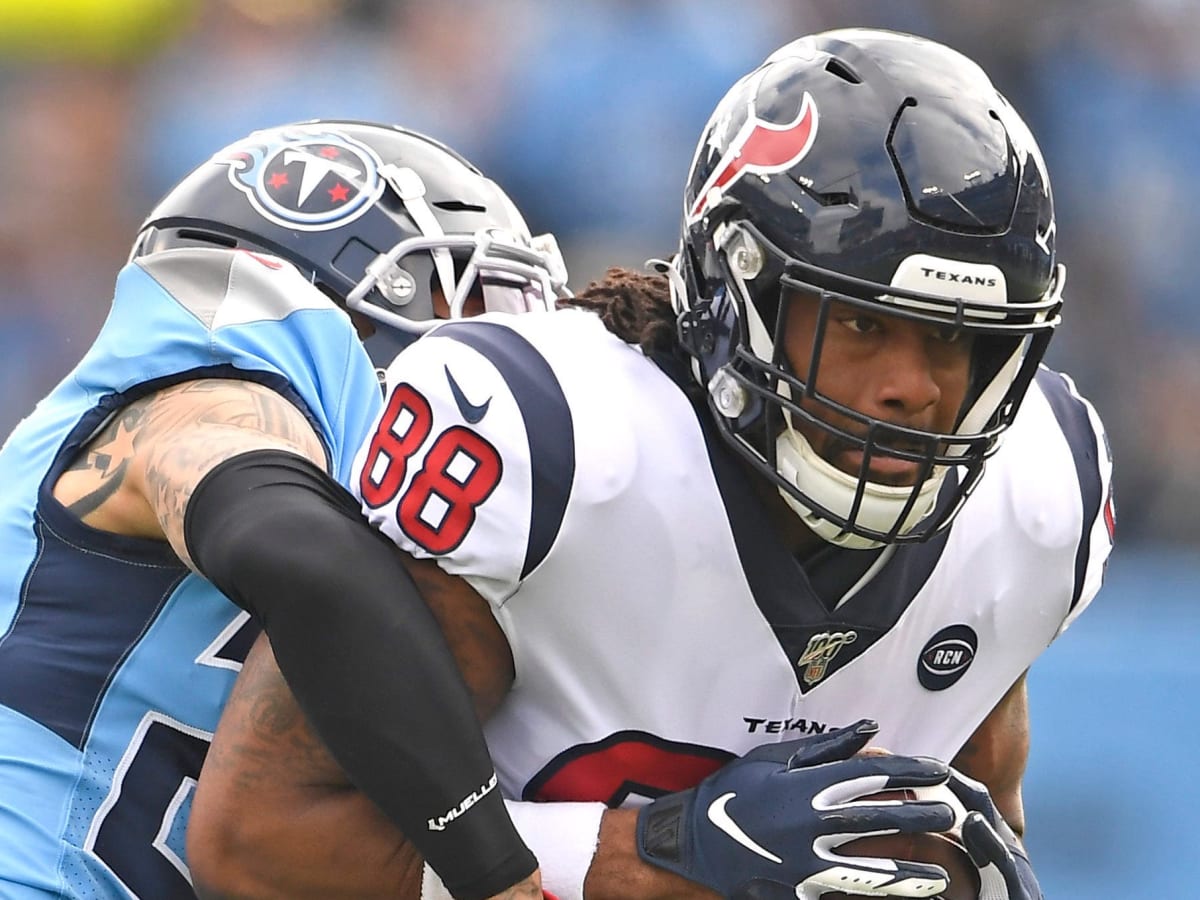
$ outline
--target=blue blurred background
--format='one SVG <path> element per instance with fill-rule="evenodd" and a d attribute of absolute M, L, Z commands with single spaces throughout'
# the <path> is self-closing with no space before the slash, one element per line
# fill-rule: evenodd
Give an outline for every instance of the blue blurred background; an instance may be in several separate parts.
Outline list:
<path fill-rule="evenodd" d="M 134 230 L 157 196 L 222 145 L 258 127 L 318 116 L 392 120 L 437 136 L 462 151 L 509 190 L 535 229 L 557 233 L 578 286 L 615 264 L 635 265 L 673 250 L 685 171 L 707 114 L 730 84 L 777 46 L 806 32 L 846 25 L 893 27 L 942 39 L 978 59 L 1033 126 L 1047 157 L 1057 196 L 1060 256 L 1069 266 L 1067 318 L 1049 353 L 1051 363 L 1072 373 L 1108 423 L 1118 471 L 1118 544 L 1106 586 L 1091 609 L 1035 666 L 1031 676 L 1034 740 L 1027 790 L 1030 848 L 1050 900 L 1103 897 L 1194 900 L 1200 893 L 1200 828 L 1190 816 L 1200 797 L 1190 766 L 1200 733 L 1195 693 L 1200 684 L 1200 300 L 1200 4 L 1187 0 L 594 0 L 0 0 L 0 154 L 6 172 L 0 196 L 0 436 L 77 360 L 99 327 Z"/>

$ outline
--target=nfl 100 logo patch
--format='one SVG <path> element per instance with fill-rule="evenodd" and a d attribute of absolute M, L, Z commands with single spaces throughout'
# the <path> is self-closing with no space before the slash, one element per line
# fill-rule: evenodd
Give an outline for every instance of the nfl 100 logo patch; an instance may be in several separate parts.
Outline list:
<path fill-rule="evenodd" d="M 837 632 L 822 632 L 811 637 L 806 648 L 797 661 L 797 666 L 804 669 L 802 676 L 803 681 L 810 686 L 815 684 L 824 678 L 834 657 L 846 646 L 856 641 L 858 637 L 857 631 L 848 630 Z"/>

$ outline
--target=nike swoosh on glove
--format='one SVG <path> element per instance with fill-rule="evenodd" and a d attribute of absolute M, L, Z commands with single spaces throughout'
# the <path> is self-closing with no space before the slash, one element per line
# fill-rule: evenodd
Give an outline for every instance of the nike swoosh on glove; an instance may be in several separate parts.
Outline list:
<path fill-rule="evenodd" d="M 640 858 L 736 900 L 815 900 L 828 891 L 870 892 L 872 896 L 931 897 L 947 887 L 947 873 L 938 866 L 909 861 L 840 856 L 837 847 L 868 834 L 940 832 L 950 828 L 955 816 L 948 804 L 932 801 L 880 804 L 858 801 L 875 792 L 944 784 L 950 772 L 945 764 L 932 759 L 897 756 L 855 756 L 879 731 L 875 722 L 863 720 L 851 726 L 782 743 L 764 745 L 729 763 L 692 789 L 660 797 L 640 810 L 636 827 Z"/>

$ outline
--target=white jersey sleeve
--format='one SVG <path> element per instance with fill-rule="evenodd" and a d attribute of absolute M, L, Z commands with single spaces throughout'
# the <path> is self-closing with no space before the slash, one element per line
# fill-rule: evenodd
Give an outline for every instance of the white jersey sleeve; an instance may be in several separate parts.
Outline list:
<path fill-rule="evenodd" d="M 571 414 L 553 370 L 535 346 L 516 329 L 522 317 L 488 316 L 444 325 L 404 350 L 387 369 L 385 407 L 370 439 L 357 455 L 351 483 L 369 520 L 400 547 L 417 558 L 437 558 L 444 571 L 465 578 L 489 603 L 500 606 L 545 557 L 558 534 L 574 475 Z"/>
<path fill-rule="evenodd" d="M 1059 631 L 1060 635 L 1085 610 L 1100 589 L 1115 537 L 1115 510 L 1113 488 L 1113 462 L 1110 445 L 1102 422 L 1093 405 L 1079 393 L 1070 376 L 1044 368 L 1038 374 L 1038 386 L 1048 402 L 1069 445 L 1075 466 L 1082 524 L 1075 562 L 1075 584 L 1070 607 Z"/>

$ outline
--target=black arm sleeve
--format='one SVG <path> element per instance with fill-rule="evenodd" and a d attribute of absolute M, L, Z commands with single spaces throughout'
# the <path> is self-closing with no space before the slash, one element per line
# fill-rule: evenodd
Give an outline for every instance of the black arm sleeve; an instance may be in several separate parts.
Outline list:
<path fill-rule="evenodd" d="M 265 450 L 242 454 L 217 465 L 194 490 L 185 515 L 185 541 L 198 571 L 256 619 L 270 638 L 281 671 L 315 729 L 354 784 L 372 799 L 401 829 L 456 897 L 475 900 L 498 892 L 531 875 L 537 863 L 511 823 L 495 781 L 494 769 L 468 692 L 438 624 L 400 560 L 398 549 L 367 524 L 352 496 L 304 458 L 282 451 Z"/>

